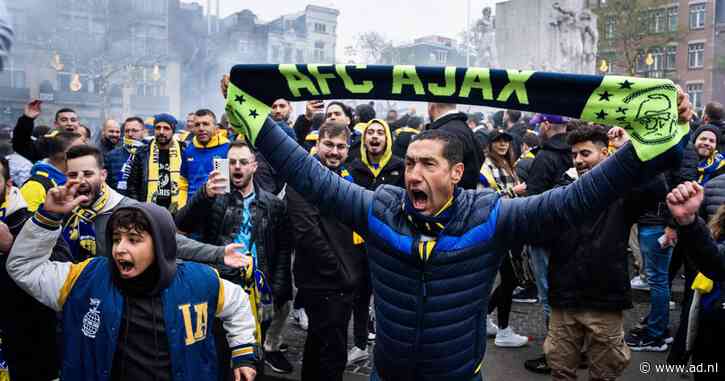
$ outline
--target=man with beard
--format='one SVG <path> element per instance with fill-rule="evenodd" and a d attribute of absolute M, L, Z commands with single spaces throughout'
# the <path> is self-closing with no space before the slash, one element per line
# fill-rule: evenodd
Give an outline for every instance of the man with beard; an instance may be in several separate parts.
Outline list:
<path fill-rule="evenodd" d="M 43 140 L 44 151 L 48 154 L 47 158 L 35 163 L 31 169 L 30 178 L 21 186 L 21 192 L 25 201 L 26 201 L 28 210 L 32 212 L 36 211 L 43 202 L 48 191 L 55 186 L 63 185 L 66 180 L 65 172 L 66 168 L 66 152 L 72 147 L 78 145 L 83 144 L 83 140 L 79 134 L 64 131 L 57 133 L 52 136 L 44 137 Z"/>
<path fill-rule="evenodd" d="M 434 130 L 438 129 L 449 132 L 455 136 L 463 144 L 464 168 L 464 175 L 459 186 L 465 189 L 476 189 L 479 182 L 479 171 L 484 162 L 483 149 L 479 144 L 472 131 L 467 124 L 467 115 L 457 110 L 455 104 L 439 103 L 431 103 L 428 104 L 428 112 L 431 123 L 429 129 Z"/>
<path fill-rule="evenodd" d="M 721 153 L 716 150 L 722 137 L 717 127 L 710 125 L 704 125 L 696 130 L 693 138 L 695 151 L 698 155 L 699 163 L 697 169 L 697 182 L 702 185 L 725 172 L 725 162 Z"/>
<path fill-rule="evenodd" d="M 12 143 L 12 147 L 15 152 L 23 156 L 34 163 L 47 157 L 47 153 L 33 141 L 32 136 L 35 120 L 41 113 L 41 107 L 42 101 L 38 100 L 33 100 L 25 105 L 23 114 L 18 120 L 13 132 Z M 56 132 L 66 131 L 75 133 L 79 133 L 80 123 L 77 115 L 74 110 L 67 108 L 62 108 L 56 112 L 54 120 L 54 128 Z"/>
<path fill-rule="evenodd" d="M 182 155 L 181 174 L 188 184 L 188 194 L 195 194 L 198 190 L 202 188 L 207 179 L 209 174 L 213 169 L 213 158 L 226 158 L 229 145 L 229 141 L 220 131 L 216 122 L 216 116 L 211 110 L 205 109 L 200 109 L 195 114 L 196 136 L 193 138 L 192 143 L 187 146 Z"/>
<path fill-rule="evenodd" d="M 365 258 L 353 244 L 353 230 L 335 217 L 321 214 L 319 204 L 306 201 L 298 190 L 288 186 L 287 191 L 288 211 L 295 242 L 294 281 L 302 296 L 302 303 L 309 319 L 301 377 L 302 381 L 341 381 L 346 364 L 347 350 L 347 329 L 352 311 L 354 291 L 359 287 L 362 278 Z M 336 122 L 325 122 L 320 128 L 313 165 L 329 169 L 335 178 L 342 177 L 347 184 L 353 180 L 343 165 L 348 155 L 350 131 L 347 124 Z"/>
<path fill-rule="evenodd" d="M 79 181 L 77 192 L 80 196 L 84 196 L 84 201 L 77 206 L 64 218 L 62 234 L 70 249 L 73 261 L 77 262 L 99 255 L 107 255 L 112 242 L 107 241 L 106 230 L 106 225 L 110 216 L 116 209 L 136 204 L 136 200 L 123 196 L 109 187 L 106 183 L 107 172 L 101 167 L 101 152 L 93 146 L 83 145 L 71 148 L 67 154 L 67 179 Z M 177 234 L 178 257 L 182 259 L 211 264 L 224 264 L 237 268 L 241 267 L 243 259 L 241 254 L 235 252 L 244 245 L 235 244 L 219 247 L 203 244 Z"/>
<path fill-rule="evenodd" d="M 178 122 L 172 115 L 163 113 L 154 116 L 154 138 L 149 145 L 139 148 L 134 157 L 128 181 L 128 187 L 127 196 L 139 201 L 154 203 L 165 208 L 174 214 L 186 204 L 188 186 L 180 173 L 183 151 L 183 146 L 173 137 Z"/>
<path fill-rule="evenodd" d="M 644 216 L 661 211 L 668 187 L 663 175 L 659 174 L 640 187 L 617 199 L 605 209 L 576 225 L 566 227 L 562 233 L 550 238 L 545 245 L 549 254 L 548 281 L 548 299 L 551 306 L 549 329 L 544 345 L 545 354 L 554 380 L 576 380 L 576 373 L 584 352 L 590 360 L 589 368 L 590 380 L 613 379 L 619 377 L 630 361 L 630 349 L 624 341 L 623 322 L 623 310 L 632 308 L 627 247 L 631 226 Z M 582 126 L 568 134 L 568 140 L 579 180 L 584 180 L 589 172 L 600 166 L 609 155 L 609 145 L 618 150 L 628 140 L 623 129 L 615 127 L 608 134 L 600 126 Z M 633 347 L 639 350 L 664 351 L 667 347 L 663 337 L 642 335 Z"/>
<path fill-rule="evenodd" d="M 315 259 L 311 261 L 302 256 L 293 265 L 304 264 L 319 274 L 324 272 L 329 278 L 318 278 L 310 284 L 319 287 L 333 279 L 339 286 L 356 269 L 333 256 L 319 257 L 320 249 L 310 244 L 316 242 L 333 243 L 346 237 L 343 227 L 354 229 L 365 239 L 375 298 L 376 338 L 373 380 L 480 380 L 486 344 L 484 318 L 490 292 L 502 260 L 501 250 L 518 241 L 542 243 L 606 210 L 609 204 L 620 198 L 641 181 L 676 164 L 681 157 L 682 142 L 646 162 L 640 161 L 632 145 L 627 145 L 572 185 L 532 197 L 505 199 L 490 191 L 475 192 L 458 188 L 464 172 L 462 143 L 449 132 L 438 130 L 424 131 L 409 146 L 406 156 L 405 189 L 384 185 L 372 192 L 341 178 L 329 168 L 337 166 L 346 146 L 344 137 L 334 142 L 321 132 L 321 159 L 325 165 L 321 166 L 269 119 L 260 125 L 249 121 L 241 127 L 249 130 L 251 141 L 268 159 L 298 197 L 302 195 L 320 214 L 298 240 Z M 346 292 L 336 290 L 321 301 L 328 305 L 322 319 L 335 321 L 344 314 L 342 308 L 333 308 L 332 301 L 345 304 Z M 688 121 L 692 111 L 685 94 L 679 91 L 680 120 Z M 328 241 L 311 238 L 311 229 L 328 231 Z M 331 334 L 331 327 L 323 332 L 308 333 L 308 342 Z M 334 219 L 341 226 L 332 233 L 323 223 Z M 315 352 L 304 355 L 305 361 L 324 361 Z M 288 206 L 292 223 L 299 222 L 291 201 Z M 344 339 L 347 318 L 337 328 Z M 311 332 L 314 308 L 309 308 Z M 313 380 L 336 380 L 322 375 Z M 353 253 L 349 247 L 339 253 Z"/>
<path fill-rule="evenodd" d="M 26 220 L 32 216 L 26 208 L 26 204 L 18 188 L 14 187 L 10 179 L 8 162 L 0 157 L 0 288 L 3 294 L 4 313 L 0 313 L 0 330 L 2 334 L 2 352 L 7 363 L 10 377 L 14 380 L 23 381 L 49 381 L 57 378 L 60 362 L 56 339 L 56 320 L 54 311 L 42 305 L 20 288 L 8 275 L 6 269 L 7 256 Z M 57 244 L 53 247 L 51 256 L 53 260 L 64 261 L 68 258 L 67 248 L 62 239 L 57 239 Z"/>
<path fill-rule="evenodd" d="M 350 166 L 350 173 L 355 183 L 371 191 L 384 184 L 392 185 L 400 187 L 404 185 L 404 161 L 392 155 L 392 135 L 387 122 L 379 119 L 372 119 L 362 127 L 363 144 L 361 147 L 360 158 L 352 162 Z M 366 349 L 368 340 L 375 337 L 374 327 L 370 325 L 370 319 L 369 308 L 372 291 L 370 284 L 367 266 L 367 262 L 363 260 L 364 272 L 355 295 L 353 315 L 354 337 L 354 346 L 348 354 L 348 363 L 353 363 L 367 358 L 369 355 Z M 361 239 L 357 239 L 354 244 L 359 245 L 365 244 Z"/>
<path fill-rule="evenodd" d="M 117 122 L 113 119 L 109 119 L 104 122 L 102 129 L 102 135 L 100 141 L 100 146 L 101 150 L 104 155 L 114 149 L 118 144 L 120 140 L 121 134 L 121 130 Z"/>
<path fill-rule="evenodd" d="M 257 338 L 259 343 L 264 343 L 264 360 L 275 372 L 290 373 L 294 369 L 280 350 L 283 330 L 290 310 L 289 302 L 292 296 L 291 263 L 292 238 L 284 202 L 254 184 L 254 179 L 257 166 L 254 154 L 244 141 L 233 141 L 230 146 L 227 156 L 229 160 L 229 173 L 223 174 L 217 171 L 211 173 L 207 182 L 190 200 L 187 206 L 179 211 L 176 217 L 177 227 L 183 231 L 199 234 L 202 242 L 217 245 L 243 243 L 253 260 L 242 276 L 239 271 L 226 266 L 218 266 L 221 277 L 244 287 L 250 295 L 258 323 Z M 229 347 L 218 341 L 218 351 L 220 363 L 228 363 L 230 355 Z M 215 334 L 223 334 L 220 324 L 215 324 Z M 231 183 L 232 192 L 225 192 L 226 181 Z"/>
<path fill-rule="evenodd" d="M 110 151 L 104 155 L 104 167 L 108 173 L 108 183 L 111 188 L 125 195 L 128 189 L 128 181 L 134 157 L 138 149 L 144 146 L 143 140 L 145 135 L 144 120 L 137 116 L 126 118 L 122 126 L 124 134 L 122 145 Z"/>
<path fill-rule="evenodd" d="M 174 222 L 168 211 L 154 204 L 139 203 L 115 209 L 108 218 L 104 233 L 106 241 L 112 243 L 101 256 L 90 258 L 76 264 L 56 262 L 49 259 L 53 243 L 60 235 L 62 218 L 89 200 L 89 192 L 81 192 L 81 182 L 97 174 L 93 171 L 82 178 L 73 178 L 64 186 L 51 189 L 43 206 L 22 229 L 7 261 L 8 273 L 19 286 L 43 304 L 62 314 L 63 364 L 61 380 L 215 380 L 218 374 L 213 337 L 209 332 L 208 318 L 216 316 L 223 320 L 228 342 L 234 353 L 231 362 L 224 365 L 234 368 L 234 381 L 252 381 L 255 377 L 254 362 L 255 358 L 254 321 L 247 296 L 238 286 L 219 278 L 215 271 L 206 266 L 188 262 L 177 263 L 177 245 Z M 86 157 L 100 170 L 100 161 L 93 156 Z"/>

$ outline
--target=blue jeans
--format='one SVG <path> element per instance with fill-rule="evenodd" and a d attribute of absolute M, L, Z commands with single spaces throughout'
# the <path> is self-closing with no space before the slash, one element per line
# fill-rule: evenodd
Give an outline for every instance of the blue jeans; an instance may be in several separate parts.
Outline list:
<path fill-rule="evenodd" d="M 647 332 L 652 338 L 657 338 L 662 336 L 669 323 L 669 311 L 670 291 L 668 279 L 669 269 L 669 265 L 672 254 L 672 246 L 662 250 L 658 240 L 664 233 L 665 227 L 660 225 L 654 226 L 649 226 L 639 225 L 639 239 L 640 249 L 644 264 L 644 269 L 650 289 L 651 308 L 647 322 Z"/>
<path fill-rule="evenodd" d="M 376 371 L 373 367 L 373 370 L 370 376 L 370 381 L 383 381 L 379 376 Z M 480 381 L 484 380 L 483 373 L 483 369 L 480 374 L 472 378 L 471 381 Z"/>
<path fill-rule="evenodd" d="M 549 255 L 546 249 L 542 247 L 530 246 L 529 249 L 531 263 L 532 265 L 540 302 L 542 304 L 547 325 L 547 330 L 550 312 L 550 306 L 548 300 L 548 282 L 547 278 L 548 274 Z"/>

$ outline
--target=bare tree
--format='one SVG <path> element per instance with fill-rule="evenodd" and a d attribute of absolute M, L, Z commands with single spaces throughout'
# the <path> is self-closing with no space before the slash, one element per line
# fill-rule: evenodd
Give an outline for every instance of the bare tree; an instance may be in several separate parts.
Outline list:
<path fill-rule="evenodd" d="M 669 8 L 673 4 L 672 0 L 609 0 L 595 9 L 598 19 L 600 57 L 609 57 L 608 65 L 618 69 L 628 75 L 636 75 L 638 66 L 651 52 L 677 40 L 678 36 L 677 24 L 671 23 Z"/>
<path fill-rule="evenodd" d="M 369 31 L 358 36 L 355 40 L 354 50 L 358 59 L 364 61 L 360 63 L 369 63 L 374 64 L 383 62 L 383 58 L 386 51 L 393 48 L 392 41 L 386 41 L 384 37 L 379 33 L 374 31 Z"/>

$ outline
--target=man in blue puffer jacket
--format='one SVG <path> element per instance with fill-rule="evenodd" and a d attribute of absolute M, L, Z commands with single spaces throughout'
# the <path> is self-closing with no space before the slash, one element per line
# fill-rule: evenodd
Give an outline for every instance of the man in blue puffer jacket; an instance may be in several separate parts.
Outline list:
<path fill-rule="evenodd" d="M 682 143 L 644 164 L 638 159 L 633 147 L 629 145 L 571 185 L 528 198 L 502 199 L 494 192 L 465 190 L 456 187 L 463 177 L 462 146 L 458 139 L 443 131 L 426 131 L 417 136 L 408 148 L 406 156 L 405 189 L 383 185 L 373 192 L 343 180 L 324 168 L 268 118 L 259 129 L 251 131 L 252 141 L 283 179 L 323 213 L 333 214 L 363 236 L 367 244 L 372 283 L 376 303 L 377 333 L 372 380 L 480 380 L 486 342 L 485 319 L 489 295 L 502 259 L 501 249 L 520 242 L 541 244 L 582 220 L 597 214 L 640 182 L 673 165 L 681 158 Z M 683 100 L 681 114 L 691 114 L 689 102 Z"/>

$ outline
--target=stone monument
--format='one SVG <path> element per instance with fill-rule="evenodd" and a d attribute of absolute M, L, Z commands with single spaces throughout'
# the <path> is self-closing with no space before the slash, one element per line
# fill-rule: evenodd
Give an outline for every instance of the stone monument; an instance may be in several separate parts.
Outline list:
<path fill-rule="evenodd" d="M 492 9 L 489 7 L 485 7 L 482 12 L 482 18 L 476 22 L 475 35 L 477 58 L 476 65 L 480 67 L 497 67 L 496 39 L 495 36 L 495 19 L 492 15 Z"/>
<path fill-rule="evenodd" d="M 510 68 L 590 74 L 596 73 L 596 62 L 598 37 L 596 16 L 585 7 L 585 0 L 511 0 L 497 4 L 496 12 L 497 21 L 496 36 L 498 63 L 505 68 Z"/>

